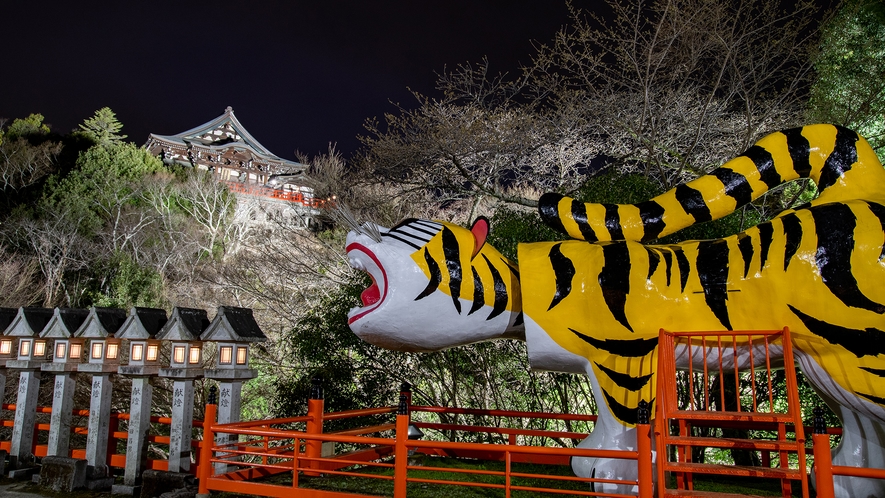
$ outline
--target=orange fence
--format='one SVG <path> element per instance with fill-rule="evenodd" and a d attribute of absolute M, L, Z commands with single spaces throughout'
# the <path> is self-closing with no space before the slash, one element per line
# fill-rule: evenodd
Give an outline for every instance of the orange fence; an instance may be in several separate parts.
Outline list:
<path fill-rule="evenodd" d="M 295 203 L 310 208 L 320 209 L 326 207 L 330 201 L 322 199 L 306 196 L 301 192 L 270 188 L 253 184 L 241 182 L 233 182 L 227 181 L 226 183 L 231 192 L 242 194 L 264 197 Z"/>
<path fill-rule="evenodd" d="M 470 486 L 502 490 L 505 497 L 518 490 L 582 496 L 637 496 L 651 498 L 653 489 L 650 429 L 648 424 L 638 425 L 638 447 L 636 451 L 579 449 L 572 447 L 531 446 L 515 444 L 519 436 L 558 438 L 583 438 L 584 433 L 474 426 L 460 424 L 412 423 L 405 394 L 399 407 L 387 407 L 323 414 L 323 400 L 311 399 L 305 417 L 225 424 L 207 423 L 201 456 L 200 493 L 215 490 L 274 497 L 292 496 L 294 487 L 305 496 L 343 497 L 368 496 L 363 494 L 314 490 L 299 487 L 299 476 L 336 475 L 391 481 L 395 498 L 406 497 L 409 484 L 423 485 Z M 636 462 L 639 480 L 624 480 L 527 473 L 514 471 L 511 464 L 521 462 L 567 464 L 571 457 L 588 457 L 622 459 Z M 510 444 L 491 444 L 409 439 L 410 425 L 420 428 L 495 433 L 507 437 Z M 479 458 L 504 461 L 504 470 L 482 470 L 409 465 L 408 458 L 416 453 L 432 455 Z M 413 411 L 487 416 L 592 421 L 595 417 L 574 415 L 414 406 Z M 395 422 L 323 434 L 323 421 L 397 413 Z M 538 479 L 555 483 L 588 482 L 586 490 L 563 489 L 518 484 L 520 479 Z M 633 492 L 611 493 L 594 491 L 593 485 L 618 485 Z M 480 482 L 458 479 L 466 474 L 492 476 L 501 482 Z M 416 470 L 438 472 L 451 477 L 445 478 L 423 478 L 413 475 Z M 262 477 L 292 474 L 283 485 L 276 479 L 271 482 L 255 482 Z M 215 417 L 215 405 L 209 404 L 206 410 L 206 421 Z M 330 447 L 331 443 L 343 446 L 347 451 L 335 453 Z M 226 436 L 229 442 L 217 444 L 219 434 Z M 285 428 L 296 425 L 304 425 L 304 431 Z M 390 437 L 370 436 L 391 433 Z M 366 473 L 367 468 L 381 473 Z"/>
<path fill-rule="evenodd" d="M 125 468 L 126 464 L 125 444 L 128 438 L 128 432 L 119 430 L 119 421 L 124 420 L 129 421 L 130 413 L 110 413 L 107 459 L 106 464 L 112 468 Z M 41 458 L 47 456 L 47 444 L 38 444 L 39 434 L 50 430 L 50 423 L 36 423 L 34 433 L 32 448 L 33 455 Z M 168 461 L 163 459 L 148 459 L 145 469 L 158 470 L 168 470 Z M 162 446 L 168 446 L 170 438 L 168 435 L 147 435 L 147 442 Z M 197 465 L 192 465 L 189 472 L 194 475 L 198 474 L 199 454 L 201 447 L 199 439 L 191 442 Z M 86 459 L 86 451 L 82 448 L 69 449 L 69 456 L 73 458 Z M 171 426 L 171 418 L 151 416 L 151 423 L 167 426 Z M 89 434 L 86 426 L 71 426 L 71 434 L 82 435 Z M 76 409 L 71 411 L 74 416 L 89 417 L 89 410 L 81 409 Z M 36 414 L 52 414 L 52 407 L 37 407 Z M 0 441 L 0 450 L 11 451 L 11 441 Z M 1 419 L 0 427 L 13 427 L 15 420 Z M 16 404 L 2 404 L 0 409 L 16 412 Z M 202 429 L 203 421 L 194 419 L 191 426 Z M 118 453 L 120 440 L 124 443 L 123 448 L 124 453 Z"/>

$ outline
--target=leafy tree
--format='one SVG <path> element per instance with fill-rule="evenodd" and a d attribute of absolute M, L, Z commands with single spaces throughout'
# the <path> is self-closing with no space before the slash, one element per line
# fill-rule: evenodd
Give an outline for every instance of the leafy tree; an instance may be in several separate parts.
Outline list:
<path fill-rule="evenodd" d="M 133 209 L 139 202 L 139 194 L 144 177 L 165 171 L 161 161 L 145 150 L 130 143 L 112 143 L 106 146 L 96 145 L 79 155 L 75 169 L 65 176 L 51 180 L 44 196 L 43 210 L 58 210 L 62 205 L 65 212 L 77 213 L 78 227 L 83 236 L 92 237 L 103 231 L 110 239 L 112 251 L 123 247 L 135 232 L 148 222 Z M 135 219 L 130 218 L 134 213 Z"/>
<path fill-rule="evenodd" d="M 115 113 L 109 107 L 103 107 L 95 112 L 93 116 L 86 119 L 83 123 L 79 125 L 79 129 L 76 133 L 90 140 L 96 145 L 103 147 L 120 143 L 128 136 L 119 134 L 123 126 L 116 117 Z"/>
<path fill-rule="evenodd" d="M 835 17 L 826 25 L 821 42 L 821 50 L 815 61 L 815 69 L 818 75 L 813 87 L 809 108 L 810 120 L 840 124 L 857 130 L 867 137 L 880 154 L 885 150 L 885 4 L 878 0 L 848 0 L 842 6 Z"/>
<path fill-rule="evenodd" d="M 26 118 L 14 120 L 5 130 L 0 125 L 0 190 L 4 195 L 7 209 L 12 208 L 10 194 L 38 183 L 55 170 L 57 157 L 62 148 L 61 143 L 50 139 L 50 130 L 43 122 L 43 116 L 39 114 L 32 114 Z"/>

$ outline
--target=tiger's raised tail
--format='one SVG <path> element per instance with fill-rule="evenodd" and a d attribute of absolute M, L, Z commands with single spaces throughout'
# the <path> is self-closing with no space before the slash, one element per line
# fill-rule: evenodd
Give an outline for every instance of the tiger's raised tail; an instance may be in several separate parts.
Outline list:
<path fill-rule="evenodd" d="M 573 238 L 590 241 L 631 240 L 648 241 L 663 237 L 694 224 L 721 218 L 783 183 L 800 178 L 811 178 L 817 183 L 819 194 L 812 205 L 857 199 L 885 201 L 885 171 L 873 150 L 864 138 L 849 129 L 833 125 L 817 124 L 773 133 L 763 138 L 741 155 L 729 161 L 709 174 L 677 187 L 648 201 L 636 204 L 605 204 L 585 203 L 554 193 L 544 194 L 539 201 L 539 214 L 547 224 Z"/>

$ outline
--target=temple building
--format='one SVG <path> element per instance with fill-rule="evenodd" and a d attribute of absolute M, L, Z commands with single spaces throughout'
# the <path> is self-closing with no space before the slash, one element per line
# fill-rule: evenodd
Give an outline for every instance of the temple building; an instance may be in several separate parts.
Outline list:
<path fill-rule="evenodd" d="M 290 203 L 295 203 L 312 210 L 321 207 L 324 201 L 314 198 L 315 183 L 305 175 L 306 165 L 281 158 L 272 153 L 251 136 L 235 116 L 232 107 L 227 107 L 222 115 L 195 128 L 173 135 L 150 134 L 145 149 L 168 165 L 175 164 L 213 172 L 218 180 L 227 183 L 234 193 L 264 197 Z"/>

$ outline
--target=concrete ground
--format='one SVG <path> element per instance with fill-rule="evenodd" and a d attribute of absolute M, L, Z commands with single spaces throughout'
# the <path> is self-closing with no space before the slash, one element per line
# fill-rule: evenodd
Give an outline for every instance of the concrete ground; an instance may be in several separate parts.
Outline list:
<path fill-rule="evenodd" d="M 4 477 L 0 479 L 0 497 L 5 498 L 110 498 L 116 496 L 109 493 L 97 493 L 86 491 L 77 491 L 70 493 L 59 493 L 49 490 L 43 489 L 29 481 L 25 481 L 13 480 Z"/>

